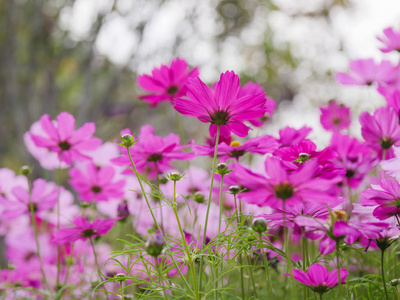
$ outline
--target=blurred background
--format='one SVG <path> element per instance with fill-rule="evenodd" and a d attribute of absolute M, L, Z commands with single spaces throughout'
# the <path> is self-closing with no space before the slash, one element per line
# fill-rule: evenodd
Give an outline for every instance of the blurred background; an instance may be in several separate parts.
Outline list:
<path fill-rule="evenodd" d="M 121 129 L 128 127 L 137 133 L 141 125 L 151 123 L 159 136 L 176 130 L 175 113 L 168 102 L 151 109 L 137 97 L 142 92 L 136 83 L 137 74 L 150 73 L 153 67 L 168 64 L 175 57 L 185 58 L 191 66 L 199 66 L 202 80 L 211 84 L 218 79 L 221 72 L 232 69 L 240 75 L 242 84 L 251 81 L 260 82 L 268 95 L 278 101 L 278 111 L 263 132 L 277 135 L 277 129 L 287 125 L 298 127 L 306 124 L 316 128 L 313 136 L 317 143 L 325 143 L 330 139 L 319 133 L 319 106 L 334 98 L 352 107 L 355 120 L 360 111 L 373 109 L 385 101 L 373 88 L 343 87 L 334 82 L 335 71 L 346 71 L 350 59 L 372 57 L 380 61 L 382 57 L 376 37 L 387 26 L 398 27 L 400 18 L 400 0 L 227 0 L 223 1 L 209 0 L 75 0 L 2 0 L 0 4 L 0 166 L 17 169 L 23 164 L 36 164 L 23 145 L 23 133 L 46 112 L 54 118 L 60 111 L 68 111 L 77 118 L 77 127 L 90 120 L 97 123 L 96 135 L 105 140 L 117 139 Z M 208 126 L 189 118 L 183 118 L 187 136 L 202 144 Z M 392 55 L 385 55 L 385 59 L 397 60 Z M 259 129 L 251 134 L 261 133 Z"/>

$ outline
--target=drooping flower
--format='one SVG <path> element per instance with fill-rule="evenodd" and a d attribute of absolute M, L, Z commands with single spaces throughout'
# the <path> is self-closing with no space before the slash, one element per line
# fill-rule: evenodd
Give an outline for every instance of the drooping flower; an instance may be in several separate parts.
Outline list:
<path fill-rule="evenodd" d="M 328 106 L 320 107 L 321 115 L 320 120 L 322 125 L 326 130 L 335 132 L 339 132 L 342 130 L 346 129 L 350 126 L 351 120 L 350 109 L 342 104 L 338 104 L 335 99 L 328 103 Z"/>
<path fill-rule="evenodd" d="M 331 162 L 338 168 L 342 168 L 346 170 L 345 179 L 344 183 L 352 188 L 357 188 L 368 173 L 374 169 L 377 163 L 376 155 L 374 154 L 372 150 L 363 143 L 352 137 L 338 133 L 334 133 L 332 137 L 330 147 L 339 155 Z"/>
<path fill-rule="evenodd" d="M 39 121 L 44 133 L 45 134 L 41 135 L 30 133 L 30 136 L 36 146 L 46 148 L 53 152 L 57 153 L 60 160 L 70 165 L 74 161 L 81 161 L 91 158 L 84 152 L 96 150 L 101 144 L 101 140 L 97 138 L 92 137 L 95 131 L 95 123 L 86 123 L 81 127 L 75 131 L 75 120 L 73 116 L 66 112 L 62 112 L 57 117 L 57 121 L 52 121 L 49 115 L 46 114 L 41 117 Z"/>
<path fill-rule="evenodd" d="M 193 141 L 185 145 L 181 145 L 179 136 L 175 134 L 170 134 L 164 138 L 154 135 L 154 128 L 150 125 L 143 125 L 138 136 L 139 140 L 135 145 L 130 148 L 130 153 L 138 171 L 142 172 L 147 170 L 149 178 L 156 178 L 157 175 L 170 170 L 174 169 L 170 164 L 171 161 L 178 160 L 192 160 L 196 155 L 193 153 L 183 151 L 183 149 L 192 145 Z M 122 166 L 131 165 L 131 163 L 126 148 L 122 147 L 123 155 L 112 160 L 116 164 Z M 131 174 L 131 170 L 125 170 L 123 174 Z M 127 133 L 124 130 L 123 133 Z"/>
<path fill-rule="evenodd" d="M 400 134 L 399 117 L 396 112 L 392 107 L 382 107 L 375 110 L 372 117 L 368 112 L 362 113 L 359 118 L 362 127 L 361 129 L 363 138 L 364 138 L 369 146 L 377 151 L 378 155 L 379 153 L 381 157 L 384 149 L 386 153 L 386 158 L 393 158 L 393 150 L 390 148 L 394 145 L 400 145 Z"/>
<path fill-rule="evenodd" d="M 271 153 L 278 148 L 279 145 L 273 137 L 265 135 L 263 136 L 252 138 L 246 141 L 242 144 L 237 141 L 233 141 L 228 144 L 224 142 L 219 144 L 217 154 L 220 155 L 220 161 L 225 162 L 228 158 L 237 160 L 247 152 L 252 153 L 262 154 Z M 214 155 L 214 146 L 209 146 L 196 145 L 192 148 L 200 155 Z"/>
<path fill-rule="evenodd" d="M 339 219 L 333 225 L 328 227 L 330 228 L 324 230 L 326 234 L 321 240 L 319 246 L 319 250 L 323 256 L 333 252 L 338 242 L 342 241 L 349 245 L 353 244 L 359 237 L 360 233 L 353 224 L 347 222 L 343 220 Z M 321 224 L 316 224 L 318 228 Z"/>
<path fill-rule="evenodd" d="M 154 68 L 152 71 L 152 75 L 142 75 L 138 76 L 137 81 L 138 85 L 145 90 L 150 92 L 150 94 L 138 96 L 139 98 L 144 100 L 149 103 L 152 108 L 164 101 L 173 101 L 174 98 L 185 96 L 186 92 L 185 84 L 186 84 L 189 78 L 198 76 L 199 72 L 197 68 L 195 68 L 189 72 L 187 63 L 184 59 L 178 58 L 173 60 L 172 61 L 170 67 L 163 65 L 159 68 Z"/>
<path fill-rule="evenodd" d="M 361 204 L 365 206 L 374 206 L 378 205 L 373 212 L 373 216 L 380 220 L 385 220 L 393 216 L 398 216 L 400 213 L 400 183 L 394 178 L 391 177 L 380 180 L 379 185 L 374 185 L 370 188 L 361 192 Z"/>
<path fill-rule="evenodd" d="M 334 269 L 330 273 L 327 268 L 317 263 L 315 263 L 308 268 L 307 272 L 301 270 L 293 269 L 293 275 L 294 279 L 307 286 L 308 286 L 315 292 L 322 294 L 326 292 L 339 284 L 338 279 L 338 270 Z M 340 269 L 340 274 L 341 284 L 345 284 L 346 282 L 345 280 L 349 273 L 346 269 Z"/>
<path fill-rule="evenodd" d="M 3 213 L 4 217 L 9 219 L 17 217 L 24 214 L 30 214 L 31 208 L 35 214 L 44 211 L 48 211 L 56 205 L 58 188 L 55 183 L 48 183 L 43 179 L 39 178 L 34 181 L 32 185 L 32 190 L 30 195 L 27 188 L 20 186 L 13 188 L 12 193 L 14 197 L 14 201 L 7 201 L 6 203 L 2 203 L 5 209 Z"/>
<path fill-rule="evenodd" d="M 387 53 L 392 51 L 396 51 L 400 52 L 400 31 L 395 31 L 392 27 L 388 27 L 383 30 L 383 33 L 385 37 L 378 37 L 376 38 L 384 44 L 382 48 L 379 49 L 384 53 Z"/>
<path fill-rule="evenodd" d="M 125 180 L 115 180 L 115 171 L 114 167 L 109 165 L 107 166 L 98 167 L 92 162 L 88 162 L 85 167 L 84 170 L 79 168 L 72 168 L 69 172 L 70 178 L 69 183 L 79 194 L 79 198 L 84 201 L 90 202 L 103 201 L 107 201 L 111 199 L 118 199 L 122 198 L 124 193 L 123 188 L 125 184 Z"/>
<path fill-rule="evenodd" d="M 340 83 L 346 85 L 370 85 L 375 82 L 380 83 L 389 83 L 394 80 L 395 74 L 395 70 L 392 65 L 390 61 L 385 61 L 385 60 L 378 64 L 375 63 L 373 59 L 358 59 L 350 62 L 349 68 L 352 73 L 346 73 L 340 72 L 336 74 L 336 80 Z"/>
<path fill-rule="evenodd" d="M 190 100 L 179 98 L 175 99 L 174 106 L 176 110 L 184 115 L 196 117 L 203 123 L 211 123 L 209 131 L 211 137 L 216 135 L 218 126 L 221 126 L 220 136 L 229 137 L 231 132 L 241 137 L 247 136 L 250 128 L 243 123 L 245 121 L 263 117 L 266 111 L 265 104 L 265 94 L 261 93 L 257 95 L 248 95 L 238 98 L 238 94 L 240 89 L 239 78 L 232 70 L 221 74 L 220 80 L 215 85 L 214 91 L 200 80 L 198 77 L 190 78 L 187 86 L 187 95 Z"/>
<path fill-rule="evenodd" d="M 87 220 L 80 216 L 76 216 L 72 222 L 75 227 L 71 228 L 66 228 L 55 231 L 53 236 L 56 243 L 60 243 L 62 244 L 72 242 L 79 240 L 85 240 L 89 238 L 93 239 L 94 238 L 101 235 L 105 235 L 114 225 L 116 219 L 109 219 L 103 220 L 95 219 L 92 224 Z"/>

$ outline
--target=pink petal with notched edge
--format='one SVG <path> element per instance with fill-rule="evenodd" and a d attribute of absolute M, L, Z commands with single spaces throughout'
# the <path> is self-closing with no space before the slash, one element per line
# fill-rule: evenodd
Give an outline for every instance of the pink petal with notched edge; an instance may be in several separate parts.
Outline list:
<path fill-rule="evenodd" d="M 61 112 L 57 117 L 58 134 L 61 141 L 65 141 L 66 140 L 74 134 L 75 128 L 75 121 L 74 117 L 70 114 L 66 112 Z"/>

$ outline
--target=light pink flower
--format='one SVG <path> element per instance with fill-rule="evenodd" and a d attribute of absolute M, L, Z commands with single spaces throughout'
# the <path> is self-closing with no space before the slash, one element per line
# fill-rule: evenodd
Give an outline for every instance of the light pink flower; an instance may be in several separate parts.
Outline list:
<path fill-rule="evenodd" d="M 392 27 L 388 27 L 383 30 L 384 37 L 378 37 L 376 38 L 384 44 L 382 48 L 379 49 L 384 53 L 387 53 L 392 51 L 396 51 L 400 52 L 400 31 L 395 31 Z"/>

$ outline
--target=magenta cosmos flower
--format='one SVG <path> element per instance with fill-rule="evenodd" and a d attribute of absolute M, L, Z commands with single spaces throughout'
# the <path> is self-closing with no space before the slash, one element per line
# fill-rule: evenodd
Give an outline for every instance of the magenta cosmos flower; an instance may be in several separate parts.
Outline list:
<path fill-rule="evenodd" d="M 239 78 L 232 70 L 221 74 L 220 80 L 215 85 L 214 91 L 201 81 L 199 77 L 189 78 L 189 82 L 186 86 L 188 99 L 177 98 L 174 102 L 174 108 L 184 115 L 196 117 L 203 123 L 211 123 L 209 131 L 211 137 L 216 135 L 218 126 L 221 126 L 220 136 L 229 137 L 231 132 L 241 137 L 247 136 L 250 128 L 242 122 L 263 117 L 266 112 L 265 101 L 265 93 L 261 93 L 256 95 L 248 95 L 238 98 L 238 94 L 240 90 Z"/>
<path fill-rule="evenodd" d="M 358 59 L 350 62 L 350 69 L 351 73 L 344 73 L 340 72 L 336 74 L 336 80 L 340 83 L 346 85 L 370 85 L 375 82 L 380 83 L 388 83 L 392 82 L 395 76 L 395 69 L 389 61 L 383 61 L 377 65 L 373 59 Z"/>
<path fill-rule="evenodd" d="M 218 149 L 217 153 L 220 157 L 220 161 L 224 162 L 228 159 L 233 159 L 237 160 L 247 152 L 260 154 L 273 153 L 277 149 L 279 145 L 273 137 L 265 135 L 263 136 L 252 138 L 246 141 L 242 144 L 237 141 L 233 141 L 228 144 L 226 142 L 220 143 Z M 213 155 L 215 147 L 213 146 L 208 146 L 196 145 L 192 148 L 200 155 Z"/>
<path fill-rule="evenodd" d="M 400 134 L 399 117 L 395 110 L 391 107 L 381 107 L 376 110 L 372 116 L 367 112 L 362 113 L 359 118 L 362 127 L 361 129 L 363 138 L 364 138 L 368 145 L 375 149 L 381 155 L 384 149 L 386 152 L 386 158 L 393 158 L 393 150 L 390 148 L 394 145 L 398 146 L 400 142 Z"/>
<path fill-rule="evenodd" d="M 392 51 L 396 51 L 400 52 L 400 31 L 396 31 L 392 28 L 390 27 L 383 30 L 383 33 L 385 37 L 378 37 L 376 38 L 384 44 L 384 46 L 380 49 L 383 53 L 387 53 Z"/>
<path fill-rule="evenodd" d="M 351 120 L 350 109 L 342 104 L 338 104 L 335 99 L 328 103 L 328 105 L 320 108 L 321 114 L 320 121 L 322 125 L 326 130 L 336 132 L 346 129 L 350 126 Z"/>
<path fill-rule="evenodd" d="M 315 263 L 308 268 L 307 272 L 301 270 L 293 269 L 293 275 L 294 279 L 307 286 L 308 286 L 315 292 L 322 294 L 326 292 L 330 289 L 338 285 L 338 270 L 334 269 L 330 273 L 327 268 L 317 263 Z M 348 275 L 348 271 L 345 269 L 340 269 L 340 274 L 341 284 L 345 284 L 346 282 L 345 280 Z"/>
<path fill-rule="evenodd" d="M 361 204 L 365 206 L 374 206 L 378 205 L 373 212 L 373 216 L 380 220 L 384 220 L 389 218 L 393 216 L 398 216 L 400 213 L 400 185 L 398 181 L 394 178 L 389 177 L 381 180 L 378 185 L 372 185 L 372 188 L 370 188 L 361 192 Z"/>
<path fill-rule="evenodd" d="M 62 244 L 72 242 L 79 240 L 85 240 L 89 238 L 94 238 L 101 235 L 105 235 L 114 225 L 116 219 L 110 219 L 102 220 L 96 219 L 91 223 L 85 219 L 80 216 L 76 216 L 73 221 L 74 228 L 67 228 L 58 230 L 54 232 L 54 242 Z"/>
<path fill-rule="evenodd" d="M 277 139 L 277 142 L 280 143 L 281 147 L 287 147 L 291 145 L 297 144 L 299 143 L 307 137 L 312 130 L 312 128 L 305 126 L 299 129 L 296 129 L 288 126 L 283 129 L 279 130 L 279 139 Z"/>
<path fill-rule="evenodd" d="M 193 144 L 193 141 L 185 145 L 181 145 L 179 136 L 175 134 L 170 134 L 164 138 L 154 135 L 154 128 L 150 125 L 144 125 L 141 129 L 139 135 L 138 134 L 139 141 L 130 148 L 130 153 L 138 171 L 141 172 L 147 171 L 149 177 L 156 178 L 158 170 L 158 174 L 174 169 L 170 164 L 171 161 L 178 160 L 192 160 L 196 155 L 193 153 L 184 152 L 183 149 Z M 123 155 L 112 160 L 116 164 L 122 166 L 131 165 L 131 163 L 126 148 L 123 146 Z M 123 174 L 131 174 L 131 170 L 125 170 Z M 131 133 L 125 130 L 120 134 Z"/>
<path fill-rule="evenodd" d="M 85 165 L 84 171 L 78 168 L 72 168 L 69 172 L 71 179 L 69 183 L 79 194 L 79 198 L 84 201 L 90 202 L 103 201 L 107 201 L 111 199 L 122 199 L 124 194 L 123 188 L 125 184 L 125 180 L 115 180 L 115 169 L 111 166 L 107 166 L 97 167 L 94 163 L 90 162 Z"/>
<path fill-rule="evenodd" d="M 39 120 L 45 135 L 30 134 L 31 138 L 36 145 L 36 146 L 46 148 L 57 153 L 60 160 L 68 164 L 72 164 L 73 161 L 80 161 L 91 158 L 83 153 L 87 151 L 92 151 L 96 149 L 100 146 L 102 141 L 98 138 L 92 137 L 95 131 L 95 123 L 86 123 L 81 127 L 75 131 L 75 120 L 73 116 L 66 112 L 62 112 L 57 117 L 57 121 L 52 121 L 49 115 L 45 114 Z"/>
<path fill-rule="evenodd" d="M 152 75 L 142 75 L 138 76 L 137 81 L 138 85 L 145 90 L 150 92 L 150 94 L 138 96 L 139 98 L 144 100 L 150 104 L 150 106 L 154 107 L 159 103 L 165 101 L 173 101 L 173 98 L 185 96 L 186 92 L 185 84 L 187 83 L 188 78 L 198 76 L 199 72 L 197 68 L 195 68 L 189 72 L 187 62 L 183 59 L 177 58 L 171 62 L 170 67 L 163 65 L 159 68 L 154 68 L 152 71 Z"/>

